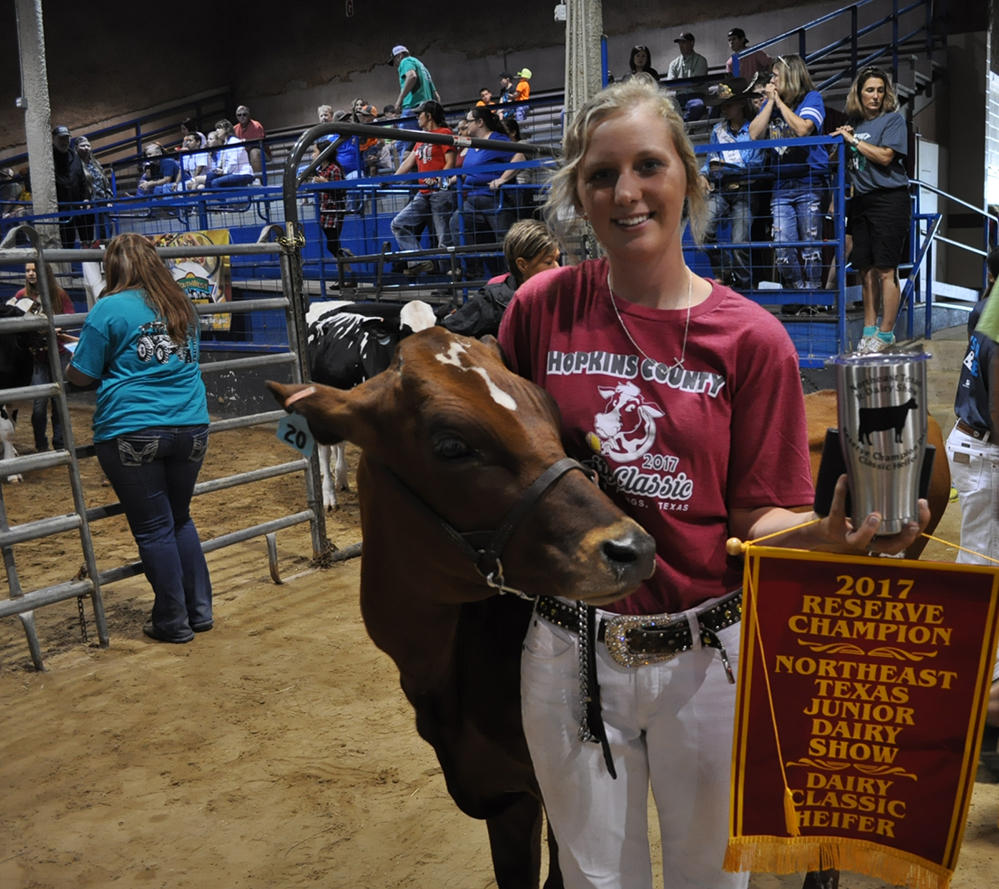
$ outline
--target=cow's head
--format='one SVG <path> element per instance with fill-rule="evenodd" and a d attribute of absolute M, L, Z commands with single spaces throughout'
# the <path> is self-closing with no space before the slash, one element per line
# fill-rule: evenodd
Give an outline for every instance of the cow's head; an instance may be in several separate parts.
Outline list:
<path fill-rule="evenodd" d="M 402 340 L 390 369 L 347 392 L 321 386 L 267 384 L 282 405 L 303 415 L 317 441 L 332 444 L 346 439 L 360 446 L 365 454 L 358 477 L 367 555 L 371 529 L 398 535 L 392 557 L 432 561 L 438 573 L 474 579 L 476 599 L 489 592 L 458 550 L 388 478 L 378 464 L 389 468 L 434 511 L 461 532 L 495 530 L 528 487 L 550 466 L 564 457 L 557 409 L 549 394 L 506 369 L 494 340 L 479 342 L 434 327 Z M 582 472 L 569 472 L 547 490 L 518 525 L 502 555 L 506 583 L 532 594 L 558 594 L 603 605 L 626 595 L 653 572 L 655 543 L 634 521 L 623 514 Z M 413 564 L 414 579 L 421 569 Z"/>

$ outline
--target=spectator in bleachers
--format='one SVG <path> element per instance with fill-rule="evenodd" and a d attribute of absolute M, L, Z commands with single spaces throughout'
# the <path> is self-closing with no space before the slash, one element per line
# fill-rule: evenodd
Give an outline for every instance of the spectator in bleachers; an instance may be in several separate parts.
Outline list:
<path fill-rule="evenodd" d="M 329 105 L 320 105 L 317 110 L 318 120 L 319 123 L 329 123 L 333 121 L 334 109 Z"/>
<path fill-rule="evenodd" d="M 648 46 L 642 45 L 637 45 L 632 48 L 629 61 L 630 73 L 623 78 L 625 80 L 640 73 L 646 74 L 652 77 L 654 81 L 658 84 L 660 79 L 660 74 L 651 64 L 651 52 Z"/>
<path fill-rule="evenodd" d="M 390 153 L 390 169 L 393 170 L 397 168 L 401 160 L 408 154 L 410 143 L 403 143 L 403 158 L 401 158 L 399 153 L 400 147 L 398 141 L 393 139 L 386 139 L 385 141 Z M 384 120 L 398 120 L 400 116 L 396 106 L 392 104 L 387 104 L 382 108 L 381 118 Z"/>
<path fill-rule="evenodd" d="M 216 137 L 221 146 L 214 166 L 206 175 L 205 188 L 235 188 L 249 186 L 256 176 L 250 164 L 246 150 L 236 135 L 233 125 L 226 118 L 216 122 L 215 129 Z"/>
<path fill-rule="evenodd" d="M 91 144 L 86 136 L 81 136 L 73 140 L 73 146 L 82 162 L 87 180 L 88 186 L 88 198 L 93 205 L 104 206 L 114 199 L 113 191 L 101 164 L 93 155 Z M 95 236 L 99 239 L 107 239 L 111 237 L 111 230 L 108 215 L 104 213 L 95 214 Z"/>
<path fill-rule="evenodd" d="M 491 149 L 471 148 L 464 157 L 462 165 L 464 180 L 464 204 L 462 208 L 466 244 L 486 244 L 502 238 L 514 221 L 515 213 L 514 201 L 504 199 L 502 188 L 516 176 L 516 170 L 508 169 L 497 175 L 492 172 L 477 172 L 476 167 L 510 162 L 514 163 L 525 161 L 525 154 Z M 511 142 L 500 119 L 487 107 L 474 107 L 466 115 L 470 137 L 475 138 Z M 474 258 L 469 260 L 468 271 L 472 278 L 482 276 L 482 261 Z"/>
<path fill-rule="evenodd" d="M 679 47 L 680 55 L 670 62 L 667 74 L 667 80 L 683 80 L 705 76 L 709 73 L 707 59 L 694 51 L 695 38 L 691 32 L 683 32 L 674 41 Z M 700 120 L 707 112 L 703 101 L 704 93 L 703 87 L 690 86 L 678 90 L 675 97 L 686 122 Z"/>
<path fill-rule="evenodd" d="M 223 143 L 222 138 L 217 131 L 213 130 L 206 136 L 205 145 L 208 150 L 204 153 L 205 165 L 204 171 L 198 175 L 189 183 L 185 183 L 185 188 L 201 190 L 205 188 L 208 172 L 217 168 L 219 161 L 219 148 Z"/>
<path fill-rule="evenodd" d="M 754 114 L 747 81 L 742 78 L 730 78 L 720 85 L 715 96 L 706 100 L 709 106 L 719 107 L 723 120 L 713 128 L 710 142 L 720 148 L 707 154 L 701 170 L 702 186 L 708 197 L 709 215 L 703 238 L 706 242 L 715 244 L 718 224 L 727 218 L 731 224 L 731 241 L 734 245 L 750 241 L 751 207 L 751 175 L 764 167 L 765 153 L 761 149 L 739 150 L 732 148 L 726 150 L 723 146 L 739 144 L 752 145 L 748 124 Z M 726 251 L 709 250 L 708 254 L 716 279 L 721 283 L 743 293 L 752 287 L 749 248 L 737 247 Z"/>
<path fill-rule="evenodd" d="M 824 145 L 797 146 L 792 143 L 771 150 L 772 167 L 776 175 L 772 194 L 773 238 L 777 244 L 776 261 L 786 287 L 798 289 L 818 289 L 821 285 L 822 262 L 819 242 L 828 178 L 828 154 Z M 770 80 L 764 89 L 765 101 L 760 111 L 750 124 L 749 131 L 753 139 L 791 140 L 821 134 L 825 113 L 822 97 L 815 89 L 804 61 L 797 55 L 777 56 Z M 797 247 L 782 247 L 778 245 L 790 241 L 811 241 L 800 251 L 804 266 L 803 276 Z"/>
<path fill-rule="evenodd" d="M 163 147 L 159 142 L 151 142 L 145 147 L 144 156 L 143 172 L 137 187 L 137 194 L 141 195 L 162 194 L 172 193 L 176 190 L 182 175 L 182 167 L 175 159 L 164 156 Z"/>
<path fill-rule="evenodd" d="M 513 75 L 507 71 L 502 71 L 499 76 L 500 88 L 499 103 L 504 104 L 514 101 L 515 88 L 513 84 Z M 501 118 L 505 116 L 504 112 L 498 111 L 497 113 Z"/>
<path fill-rule="evenodd" d="M 532 76 L 532 70 L 525 67 L 516 73 L 518 80 L 512 95 L 511 101 L 522 103 L 528 101 L 530 94 L 530 80 Z M 517 121 L 521 121 L 525 120 L 529 106 L 521 104 L 514 109 L 513 116 Z"/>
<path fill-rule="evenodd" d="M 66 126 L 57 126 L 52 130 L 53 153 L 57 199 L 61 209 L 79 211 L 87 197 L 87 180 L 82 161 L 71 147 L 71 132 Z M 92 214 L 77 214 L 60 218 L 60 233 L 62 246 L 67 249 L 73 249 L 78 235 L 82 246 L 88 246 L 93 242 L 94 219 Z"/>
<path fill-rule="evenodd" d="M 88 181 L 88 195 L 91 201 L 98 201 L 103 202 L 113 200 L 113 193 L 109 182 L 101 164 L 93 155 L 91 145 L 86 136 L 81 136 L 73 140 L 73 146 L 84 167 L 84 171 Z"/>
<path fill-rule="evenodd" d="M 390 166 L 389 155 L 385 145 L 385 140 L 377 138 L 368 138 L 359 142 L 362 169 L 367 175 L 374 176 L 393 172 L 394 168 Z M 352 115 L 354 122 L 364 125 L 371 125 L 377 120 L 377 109 L 372 105 L 364 103 L 355 109 Z"/>
<path fill-rule="evenodd" d="M 325 189 L 318 192 L 319 224 L 325 238 L 328 251 L 339 260 L 345 255 L 340 245 L 340 236 L 346 210 L 345 191 L 341 189 Z M 343 171 L 336 159 L 332 158 L 318 168 L 312 178 L 313 183 L 323 184 L 344 180 Z M 325 144 L 318 141 L 313 145 L 313 157 L 317 158 Z"/>
<path fill-rule="evenodd" d="M 201 145 L 204 146 L 206 141 L 206 135 L 198 130 L 197 123 L 193 118 L 186 118 L 180 125 L 180 130 L 182 138 L 181 144 L 183 144 L 183 140 L 188 134 L 193 134 L 197 136 Z"/>
<path fill-rule="evenodd" d="M 200 142 L 198 135 L 190 132 L 184 139 L 182 147 L 185 153 L 181 159 L 182 171 L 182 181 L 187 191 L 197 187 L 199 177 L 203 177 L 209 165 L 210 159 L 207 151 L 202 151 L 208 141 Z"/>
<path fill-rule="evenodd" d="M 847 168 L 853 188 L 849 214 L 853 245 L 851 260 L 861 277 L 864 309 L 864 330 L 857 352 L 868 354 L 882 351 L 896 341 L 893 331 L 900 303 L 900 286 L 897 272 L 910 226 L 911 207 L 908 178 L 904 161 L 908 151 L 908 133 L 889 74 L 879 67 L 869 67 L 860 72 L 851 87 L 845 104 L 849 123 L 832 133 L 841 136 L 849 147 Z M 880 325 L 878 321 L 879 305 L 881 310 Z"/>
<path fill-rule="evenodd" d="M 739 60 L 739 71 L 737 75 L 752 83 L 758 72 L 769 73 L 772 65 L 772 59 L 764 50 L 758 50 Z M 735 55 L 745 50 L 749 44 L 743 29 L 739 28 L 732 28 L 728 33 L 728 42 L 732 54 L 726 62 L 726 72 L 731 75 L 733 71 L 733 61 Z"/>
<path fill-rule="evenodd" d="M 405 45 L 395 45 L 392 50 L 390 64 L 398 67 L 400 90 L 398 98 L 395 104 L 403 117 L 412 117 L 415 113 L 415 107 L 429 100 L 440 102 L 440 97 L 429 71 L 420 60 L 411 55 Z"/>
<path fill-rule="evenodd" d="M 491 91 L 486 86 L 479 89 L 479 99 L 476 104 L 478 106 L 488 106 L 493 104 L 493 99 Z"/>
<path fill-rule="evenodd" d="M 271 159 L 270 149 L 262 142 L 266 137 L 266 133 L 263 127 L 258 121 L 251 119 L 250 111 L 246 105 L 240 105 L 236 111 L 237 122 L 234 128 L 235 137 L 245 142 L 258 142 L 259 144 L 247 148 L 250 165 L 255 173 L 260 173 L 262 168 L 261 158 L 263 153 L 267 160 Z"/>
<path fill-rule="evenodd" d="M 449 226 L 455 203 L 454 194 L 450 189 L 450 178 L 445 176 L 430 176 L 419 179 L 420 188 L 406 207 L 392 220 L 391 229 L 402 251 L 421 250 L 421 237 L 424 230 L 432 223 L 437 246 L 443 248 L 455 245 Z M 415 167 L 421 173 L 439 172 L 454 169 L 457 154 L 453 146 L 428 143 L 415 143 L 413 150 L 396 172 L 400 174 L 410 173 Z M 423 132 L 451 135 L 442 107 L 438 102 L 428 101 L 417 107 L 417 120 Z M 426 260 L 410 261 L 403 274 L 413 276 L 434 270 L 434 262 Z"/>
<path fill-rule="evenodd" d="M 539 167 L 517 170 L 515 178 L 518 188 L 514 190 L 513 200 L 517 206 L 516 214 L 518 219 L 528 219 L 533 217 L 537 208 L 535 197 L 545 180 L 545 170 Z M 503 123 L 512 141 L 528 146 L 532 143 L 522 135 L 519 121 L 513 118 L 507 118 Z"/>

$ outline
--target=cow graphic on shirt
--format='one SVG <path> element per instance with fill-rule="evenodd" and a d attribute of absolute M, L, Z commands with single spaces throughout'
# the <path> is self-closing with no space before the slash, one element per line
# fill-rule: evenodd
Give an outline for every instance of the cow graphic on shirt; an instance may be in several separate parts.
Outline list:
<path fill-rule="evenodd" d="M 632 382 L 621 382 L 612 387 L 598 387 L 599 394 L 607 400 L 603 411 L 595 415 L 593 436 L 598 440 L 601 455 L 619 462 L 629 462 L 637 460 L 649 451 L 655 442 L 656 434 L 655 421 L 665 415 L 660 407 L 645 401 L 639 388 Z"/>

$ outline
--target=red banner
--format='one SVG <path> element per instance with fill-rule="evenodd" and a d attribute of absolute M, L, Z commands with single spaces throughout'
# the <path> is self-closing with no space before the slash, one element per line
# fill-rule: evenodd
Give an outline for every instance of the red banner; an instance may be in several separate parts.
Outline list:
<path fill-rule="evenodd" d="M 786 873 L 837 867 L 919 889 L 945 889 L 955 867 L 973 785 L 997 638 L 998 569 L 975 566 L 857 557 L 751 547 L 746 556 L 741 658 L 733 756 L 731 823 L 726 869 Z"/>

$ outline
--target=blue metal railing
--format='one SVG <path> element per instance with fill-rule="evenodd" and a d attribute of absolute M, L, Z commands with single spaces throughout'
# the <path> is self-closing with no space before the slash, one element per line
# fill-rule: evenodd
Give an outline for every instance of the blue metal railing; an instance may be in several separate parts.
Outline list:
<path fill-rule="evenodd" d="M 898 46 L 920 36 L 925 37 L 925 46 L 928 58 L 932 53 L 934 44 L 931 0 L 916 0 L 900 9 L 898 0 L 891 0 L 891 12 L 864 27 L 859 27 L 859 10 L 875 4 L 881 5 L 884 0 L 860 0 L 860 2 L 846 6 L 746 49 L 734 57 L 733 74 L 737 76 L 739 60 L 757 51 L 797 38 L 797 52 L 808 66 L 827 58 L 845 46 L 850 46 L 850 61 L 844 68 L 819 83 L 816 88 L 821 92 L 841 80 L 854 77 L 859 70 L 890 53 L 892 80 L 898 81 Z M 845 36 L 811 52 L 807 51 L 809 33 L 836 21 L 849 17 L 849 31 Z M 859 40 L 887 26 L 891 26 L 891 35 L 883 48 L 876 49 L 863 58 L 859 58 Z M 900 37 L 899 24 L 903 16 L 920 9 L 924 12 L 923 19 L 917 27 Z"/>

